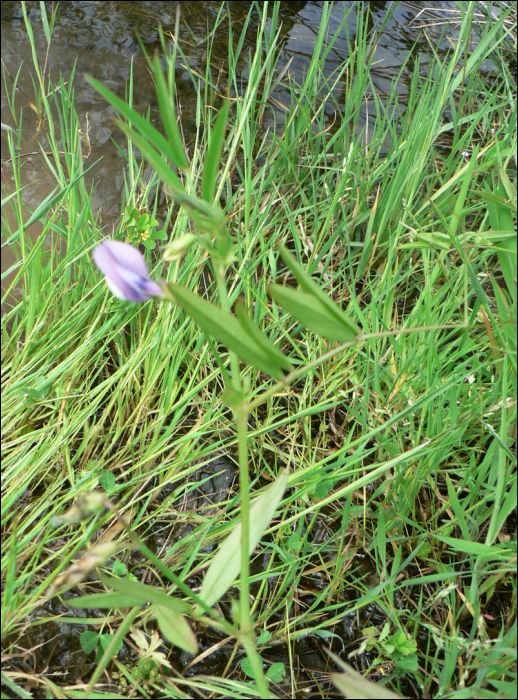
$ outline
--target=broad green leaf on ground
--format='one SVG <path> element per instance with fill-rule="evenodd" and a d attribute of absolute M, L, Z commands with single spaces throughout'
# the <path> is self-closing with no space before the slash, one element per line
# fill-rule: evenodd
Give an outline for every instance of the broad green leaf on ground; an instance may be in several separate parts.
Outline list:
<path fill-rule="evenodd" d="M 283 662 L 274 662 L 268 669 L 266 673 L 266 677 L 273 681 L 279 684 L 286 675 L 286 671 L 285 666 Z"/>
<path fill-rule="evenodd" d="M 176 301 L 199 325 L 206 334 L 222 343 L 244 360 L 275 378 L 279 379 L 283 376 L 281 370 L 286 364 L 286 358 L 280 359 L 276 353 L 266 354 L 261 346 L 247 333 L 243 332 L 243 327 L 235 317 L 212 304 L 202 299 L 194 293 L 178 285 L 168 284 L 167 287 Z M 265 336 L 265 344 L 270 342 Z"/>
<path fill-rule="evenodd" d="M 239 523 L 221 545 L 210 565 L 205 576 L 199 595 L 205 601 L 207 605 L 211 606 L 220 599 L 232 584 L 240 572 L 241 558 L 241 523 Z M 249 553 L 251 556 L 274 514 L 276 509 L 282 498 L 287 483 L 288 471 L 284 469 L 276 480 L 253 504 L 250 509 L 250 524 Z M 201 614 L 201 609 L 196 611 Z"/>
<path fill-rule="evenodd" d="M 84 653 L 89 654 L 94 651 L 97 646 L 99 642 L 99 634 L 96 632 L 91 630 L 87 630 L 82 632 L 80 636 L 80 643 Z"/>
<path fill-rule="evenodd" d="M 244 657 L 241 661 L 241 667 L 245 674 L 252 678 L 254 677 L 252 665 L 249 659 Z"/>

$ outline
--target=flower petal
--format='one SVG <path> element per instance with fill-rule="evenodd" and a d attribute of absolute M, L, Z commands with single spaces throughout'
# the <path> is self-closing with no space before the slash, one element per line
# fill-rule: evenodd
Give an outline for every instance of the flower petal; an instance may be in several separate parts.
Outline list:
<path fill-rule="evenodd" d="M 93 258 L 95 263 L 105 275 L 109 275 L 111 269 L 113 264 L 117 264 L 143 277 L 148 277 L 148 272 L 146 263 L 141 253 L 134 247 L 121 241 L 117 241 L 109 239 L 105 239 L 93 250 Z"/>
<path fill-rule="evenodd" d="M 105 277 L 105 280 L 110 290 L 115 297 L 122 300 L 126 300 L 126 297 L 122 291 L 117 286 L 109 277 Z"/>
<path fill-rule="evenodd" d="M 93 251 L 94 262 L 104 275 L 107 283 L 114 296 L 120 299 L 137 302 L 145 302 L 152 296 L 164 294 L 161 286 L 150 279 L 145 261 L 142 255 L 136 248 L 120 241 L 105 239 Z"/>

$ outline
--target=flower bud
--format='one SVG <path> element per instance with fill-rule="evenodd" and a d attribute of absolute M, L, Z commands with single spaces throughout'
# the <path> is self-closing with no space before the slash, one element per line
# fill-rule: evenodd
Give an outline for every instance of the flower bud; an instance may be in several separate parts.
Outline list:
<path fill-rule="evenodd" d="M 170 243 L 166 246 L 163 255 L 164 261 L 171 261 L 179 259 L 186 253 L 189 248 L 196 240 L 196 236 L 193 234 L 184 234 Z"/>
<path fill-rule="evenodd" d="M 93 258 L 94 262 L 104 275 L 109 288 L 117 298 L 135 302 L 144 302 L 154 296 L 163 296 L 163 290 L 159 284 L 150 279 L 146 263 L 143 256 L 138 249 L 121 241 L 105 239 L 93 250 Z"/>

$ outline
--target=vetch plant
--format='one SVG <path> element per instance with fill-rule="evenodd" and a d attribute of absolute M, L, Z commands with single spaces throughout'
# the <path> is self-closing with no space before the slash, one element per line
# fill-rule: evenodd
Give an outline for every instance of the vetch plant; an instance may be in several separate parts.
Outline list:
<path fill-rule="evenodd" d="M 287 470 L 283 470 L 276 481 L 250 505 L 247 439 L 249 413 L 271 396 L 346 348 L 367 337 L 360 329 L 323 291 L 280 241 L 278 247 L 282 258 L 303 291 L 275 285 L 269 287 L 270 296 L 302 324 L 328 340 L 342 343 L 315 360 L 295 369 L 291 361 L 250 318 L 242 305 L 236 304 L 236 317 L 231 312 L 227 284 L 227 268 L 239 257 L 221 209 L 214 203 L 221 150 L 223 146 L 229 103 L 225 102 L 215 122 L 207 149 L 200 198 L 195 193 L 174 110 L 174 56 L 167 59 L 170 69 L 165 78 L 157 57 L 150 64 L 155 78 L 165 137 L 147 121 L 91 77 L 90 82 L 127 120 L 117 122 L 160 176 L 169 195 L 176 199 L 193 221 L 197 233 L 175 246 L 174 240 L 166 249 L 164 258 L 172 260 L 193 244 L 201 245 L 210 256 L 217 284 L 220 305 L 216 306 L 185 287 L 168 282 L 159 284 L 150 279 L 144 259 L 137 249 L 118 241 L 105 240 L 94 249 L 94 262 L 103 273 L 110 288 L 119 299 L 144 302 L 154 296 L 179 305 L 201 328 L 221 370 L 226 387 L 221 399 L 233 410 L 238 436 L 241 517 L 214 557 L 207 571 L 199 594 L 195 594 L 146 547 L 119 515 L 129 537 L 169 580 L 173 582 L 195 606 L 189 614 L 240 639 L 248 657 L 250 673 L 256 680 L 262 697 L 270 697 L 267 678 L 257 649 L 250 607 L 249 560 L 281 501 L 288 479 Z M 71 603 L 80 607 L 133 607 L 121 628 L 128 628 L 142 603 L 151 603 L 162 633 L 171 641 L 190 653 L 196 653 L 197 642 L 185 617 L 188 610 L 185 603 L 154 588 L 132 581 L 103 576 L 101 580 L 117 592 L 86 596 Z M 239 359 L 278 380 L 255 399 L 247 397 L 247 383 L 242 379 Z M 227 622 L 212 608 L 234 582 L 238 575 L 240 579 L 240 602 L 234 613 L 234 625 Z M 228 363 L 215 348 L 218 342 L 229 349 Z M 109 659 L 107 655 L 90 681 L 91 687 Z M 106 506 L 117 512 L 108 500 Z M 185 183 L 177 176 L 182 172 Z"/>
<path fill-rule="evenodd" d="M 288 476 L 287 470 L 283 470 L 274 483 L 251 505 L 248 466 L 247 437 L 249 412 L 273 394 L 362 337 L 360 330 L 317 285 L 280 242 L 280 255 L 302 288 L 302 292 L 274 285 L 269 290 L 272 297 L 305 326 L 330 340 L 337 340 L 345 344 L 297 370 L 290 360 L 251 319 L 242 305 L 236 305 L 237 317 L 231 313 L 226 280 L 227 270 L 238 254 L 221 210 L 214 202 L 220 155 L 223 146 L 229 103 L 225 102 L 215 122 L 206 155 L 200 198 L 193 191 L 190 173 L 176 121 L 173 94 L 173 71 L 169 71 L 167 82 L 157 57 L 150 65 L 154 74 L 166 138 L 147 121 L 96 81 L 90 78 L 91 83 L 127 120 L 117 122 L 161 177 L 168 193 L 176 199 L 193 221 L 198 234 L 181 243 L 180 250 L 197 242 L 209 253 L 216 278 L 220 306 L 210 303 L 185 287 L 171 283 L 156 283 L 150 279 L 144 259 L 137 249 L 119 241 L 105 240 L 94 249 L 93 257 L 116 298 L 143 302 L 154 296 L 181 306 L 201 328 L 221 370 L 226 387 L 222 398 L 232 410 L 237 425 L 239 461 L 241 518 L 219 549 L 207 571 L 200 591 L 197 596 L 163 565 L 158 566 L 196 604 L 191 614 L 199 619 L 208 613 L 213 619 L 206 621 L 239 638 L 247 654 L 251 670 L 263 697 L 269 697 L 268 684 L 257 649 L 250 607 L 249 559 L 267 528 L 284 493 Z M 197 643 L 184 617 L 186 610 L 174 599 L 149 587 L 134 582 L 102 578 L 119 593 L 94 595 L 73 602 L 78 606 L 121 605 L 120 594 L 124 594 L 127 606 L 153 601 L 158 624 L 166 637 L 186 650 L 195 654 Z M 247 385 L 241 375 L 239 358 L 278 381 L 252 402 L 247 397 Z M 235 614 L 236 627 L 228 624 L 212 611 L 212 607 L 240 575 L 240 602 Z M 228 347 L 230 368 L 216 348 L 216 342 Z M 172 243 L 164 257 L 171 260 L 179 253 Z M 140 549 L 157 564 L 159 560 L 139 541 Z M 129 537 L 136 543 L 139 539 L 125 526 Z M 184 175 L 185 187 L 171 165 Z"/>
<path fill-rule="evenodd" d="M 143 604 L 150 604 L 163 636 L 192 655 L 198 651 L 198 644 L 187 618 L 193 618 L 237 638 L 243 646 L 249 661 L 248 671 L 256 680 L 260 697 L 270 697 L 267 678 L 258 652 L 250 606 L 250 581 L 249 560 L 280 504 L 288 481 L 288 472 L 284 469 L 274 482 L 251 503 L 248 458 L 248 420 L 250 413 L 270 398 L 347 348 L 366 339 L 388 335 L 388 331 L 367 335 L 320 287 L 280 240 L 278 246 L 281 257 L 301 289 L 270 285 L 269 295 L 305 327 L 331 342 L 339 342 L 314 360 L 297 366 L 252 320 L 243 305 L 236 304 L 236 315 L 232 314 L 228 288 L 228 268 L 241 254 L 228 229 L 225 217 L 217 202 L 217 181 L 230 101 L 225 101 L 216 119 L 208 142 L 200 191 L 201 196 L 197 195 L 177 123 L 174 105 L 174 76 L 175 56 L 166 56 L 166 76 L 156 56 L 149 64 L 154 76 L 165 135 L 94 79 L 88 80 L 124 118 L 118 124 L 161 178 L 167 193 L 176 200 L 197 230 L 166 246 L 164 258 L 171 261 L 192 245 L 200 245 L 209 256 L 217 287 L 219 306 L 177 283 L 151 281 L 143 256 L 137 249 L 121 241 L 105 240 L 94 249 L 93 258 L 116 298 L 142 303 L 153 297 L 179 305 L 200 327 L 220 370 L 225 386 L 221 399 L 231 408 L 237 428 L 240 492 L 240 517 L 210 563 L 198 594 L 185 585 L 186 574 L 179 576 L 165 565 L 135 534 L 110 501 L 105 500 L 104 505 L 115 513 L 133 543 L 184 596 L 182 600 L 157 588 L 126 579 L 100 576 L 104 584 L 115 591 L 85 596 L 67 603 L 77 607 L 131 608 L 90 680 L 88 694 L 108 663 L 116 643 L 128 630 Z M 239 606 L 233 610 L 233 623 L 227 620 L 213 607 L 240 576 Z M 240 360 L 268 375 L 273 380 L 259 395 L 250 395 L 248 381 L 242 376 Z M 343 488 L 344 495 L 399 463 L 403 457 L 394 457 L 373 473 Z M 425 443 L 405 453 L 406 458 L 418 452 Z M 218 343 L 228 348 L 228 355 L 220 354 Z"/>

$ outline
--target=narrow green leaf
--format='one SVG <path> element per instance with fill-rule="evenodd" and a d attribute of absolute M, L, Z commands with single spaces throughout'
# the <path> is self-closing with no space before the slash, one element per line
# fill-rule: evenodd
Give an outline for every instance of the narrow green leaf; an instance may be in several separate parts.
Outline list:
<path fill-rule="evenodd" d="M 2 693 L 1 698 L 6 698 L 16 696 L 20 698 L 30 700 L 33 698 L 33 694 L 26 691 L 7 676 L 1 671 L 1 682 L 9 688 L 13 694 L 12 696 L 8 696 L 7 693 Z"/>
<path fill-rule="evenodd" d="M 68 606 L 80 608 L 117 608 L 132 607 L 138 605 L 142 605 L 144 601 L 140 598 L 133 596 L 124 595 L 119 592 L 107 592 L 109 593 L 93 594 L 76 599 L 71 599 L 66 602 Z"/>
<path fill-rule="evenodd" d="M 318 298 L 291 288 L 278 285 L 269 285 L 268 292 L 271 297 L 282 306 L 295 318 L 308 328 L 325 338 L 342 342 L 353 341 L 359 331 L 356 329 L 352 329 L 337 321 L 335 316 L 330 314 L 327 308 Z"/>
<path fill-rule="evenodd" d="M 216 186 L 216 178 L 220 162 L 221 150 L 223 144 L 227 120 L 229 105 L 229 101 L 225 100 L 223 106 L 218 115 L 211 137 L 205 160 L 202 187 L 202 198 L 211 205 L 213 203 Z"/>
<path fill-rule="evenodd" d="M 272 359 L 272 361 L 280 366 L 288 372 L 294 368 L 286 357 L 255 324 L 248 316 L 243 305 L 239 302 L 236 306 L 236 311 L 239 322 L 244 332 L 248 334 L 251 339 L 256 342 L 259 347 Z"/>
<path fill-rule="evenodd" d="M 134 143 L 148 161 L 157 172 L 162 180 L 174 193 L 183 191 L 183 186 L 179 178 L 157 150 L 147 142 L 140 138 L 134 130 L 121 120 L 115 120 L 118 125 Z"/>
<path fill-rule="evenodd" d="M 241 523 L 239 523 L 221 545 L 206 573 L 199 595 L 208 605 L 212 605 L 220 599 L 232 584 L 239 573 L 241 561 Z M 288 476 L 287 470 L 283 470 L 276 480 L 253 504 L 250 509 L 250 524 L 249 553 L 252 554 L 274 514 L 276 509 L 282 498 L 286 487 Z M 196 612 L 201 613 L 201 609 Z"/>
<path fill-rule="evenodd" d="M 163 635 L 173 644 L 186 651 L 191 654 L 196 654 L 198 651 L 198 645 L 194 634 L 187 621 L 183 615 L 167 607 L 155 604 L 154 608 L 158 625 Z"/>
<path fill-rule="evenodd" d="M 513 238 L 509 238 L 502 241 L 498 253 L 498 258 L 508 289 L 514 302 L 516 298 L 517 250 L 517 240 L 515 235 Z M 496 230 L 501 229 L 514 232 L 515 229 L 512 211 L 505 206 L 505 190 L 502 180 L 498 185 L 498 194 L 501 200 L 497 203 L 488 204 L 488 210 L 490 217 L 492 228 Z M 499 168 L 500 177 L 507 177 L 506 172 Z M 516 211 L 516 204 L 514 208 Z"/>
<path fill-rule="evenodd" d="M 281 242 L 278 245 L 281 256 L 286 264 L 292 272 L 299 283 L 303 291 L 319 300 L 325 308 L 330 316 L 334 317 L 337 323 L 341 324 L 346 332 L 349 336 L 348 340 L 351 340 L 361 332 L 358 326 L 347 316 L 341 310 L 323 291 L 320 287 L 294 258 Z"/>
<path fill-rule="evenodd" d="M 140 115 L 122 100 L 97 81 L 90 76 L 86 76 L 87 81 L 116 109 L 125 116 L 129 123 L 138 129 L 150 147 L 151 144 L 173 164 L 178 167 L 185 167 L 178 162 L 177 151 L 163 135 L 144 118 Z M 181 163 L 185 162 L 185 157 Z M 139 149 L 142 150 L 139 145 Z"/>
<path fill-rule="evenodd" d="M 281 367 L 277 359 L 273 359 L 266 355 L 261 348 L 252 340 L 248 334 L 244 333 L 241 325 L 235 317 L 201 298 L 192 292 L 178 285 L 168 284 L 167 286 L 176 301 L 199 325 L 208 336 L 214 338 L 225 345 L 245 361 L 278 379 L 282 377 Z"/>
<path fill-rule="evenodd" d="M 50 44 L 51 40 L 51 34 L 46 13 L 46 9 L 45 4 L 42 0 L 40 0 L 40 5 L 41 19 L 47 44 Z"/>
<path fill-rule="evenodd" d="M 149 602 L 180 612 L 185 612 L 189 609 L 189 605 L 185 602 L 172 597 L 154 587 L 126 579 L 121 579 L 110 577 L 100 574 L 100 579 L 108 586 L 123 594 L 136 598 L 140 603 Z"/>
<path fill-rule="evenodd" d="M 471 538 L 471 534 L 465 518 L 463 506 L 459 501 L 453 484 L 448 474 L 445 475 L 450 504 L 459 524 L 464 539 L 469 541 Z"/>
<path fill-rule="evenodd" d="M 490 559 L 498 559 L 502 558 L 509 559 L 516 556 L 516 550 L 504 545 L 491 545 L 479 542 L 469 541 L 453 538 L 435 535 L 437 539 L 441 540 L 451 547 L 456 551 L 459 551 L 476 556 L 486 556 Z"/>
<path fill-rule="evenodd" d="M 158 101 L 164 129 L 169 141 L 174 158 L 171 162 L 183 170 L 187 170 L 189 166 L 185 154 L 185 152 L 177 122 L 174 107 L 174 99 L 167 87 L 158 56 L 155 55 L 153 68 L 156 84 Z"/>
<path fill-rule="evenodd" d="M 23 223 L 22 227 L 13 232 L 2 244 L 2 248 L 7 245 L 11 245 L 18 240 L 21 230 L 25 231 L 36 221 L 40 219 L 53 207 L 57 206 L 60 200 L 66 197 L 75 184 L 85 176 L 87 172 L 99 162 L 100 158 L 86 170 L 82 172 L 55 195 L 56 189 L 53 190 L 44 201 L 40 203 L 36 209 L 31 215 L 26 222 Z M 9 272 L 9 270 L 1 274 L 2 281 Z"/>

